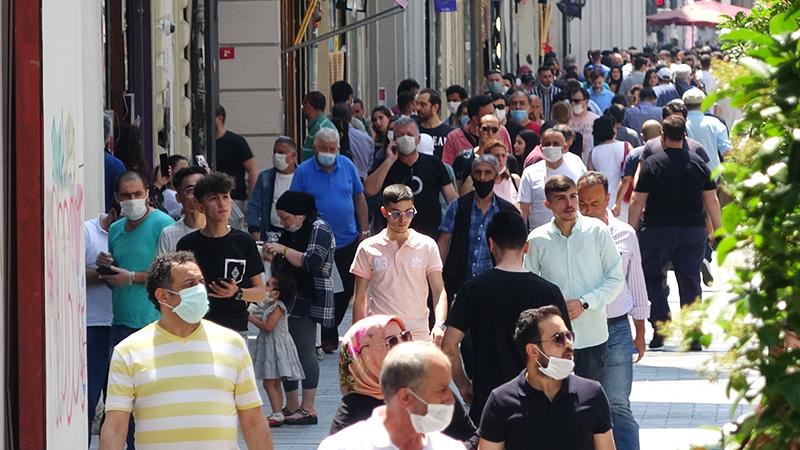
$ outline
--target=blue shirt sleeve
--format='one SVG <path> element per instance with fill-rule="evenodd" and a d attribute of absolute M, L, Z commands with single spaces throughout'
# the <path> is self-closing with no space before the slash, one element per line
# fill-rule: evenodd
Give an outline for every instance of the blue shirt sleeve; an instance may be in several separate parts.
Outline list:
<path fill-rule="evenodd" d="M 289 190 L 294 191 L 299 191 L 304 192 L 304 175 L 303 164 L 301 164 L 295 172 Z"/>
<path fill-rule="evenodd" d="M 458 205 L 458 201 L 453 201 L 449 206 L 438 230 L 441 232 L 452 234 L 454 227 L 454 223 L 457 209 Z"/>
<path fill-rule="evenodd" d="M 255 185 L 250 195 L 247 208 L 247 215 L 248 231 L 253 232 L 259 232 L 262 218 L 262 194 L 264 181 L 267 171 L 262 171 L 258 177 Z"/>

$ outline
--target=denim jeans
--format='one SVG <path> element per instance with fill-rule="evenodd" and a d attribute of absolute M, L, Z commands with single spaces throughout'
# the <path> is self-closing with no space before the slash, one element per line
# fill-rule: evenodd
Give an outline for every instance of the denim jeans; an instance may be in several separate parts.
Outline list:
<path fill-rule="evenodd" d="M 601 382 L 605 370 L 608 351 L 607 341 L 596 346 L 574 350 L 574 358 L 575 364 L 574 373 L 579 376 Z"/>
<path fill-rule="evenodd" d="M 111 346 L 112 350 L 119 343 L 132 334 L 139 330 L 137 329 L 116 325 L 111 327 L 110 337 L 111 339 Z M 133 414 L 130 415 L 126 441 L 128 450 L 135 450 L 134 434 L 135 432 L 135 424 Z"/>
<path fill-rule="evenodd" d="M 110 338 L 111 326 L 88 326 L 86 330 L 87 348 L 87 392 L 88 428 L 89 444 L 91 444 L 92 436 L 91 431 L 96 409 L 101 393 L 105 388 L 110 360 L 111 344 Z"/>
<path fill-rule="evenodd" d="M 631 392 L 633 373 L 632 355 L 634 351 L 630 324 L 626 316 L 624 320 L 619 320 L 609 323 L 608 356 L 602 383 L 611 407 L 614 440 L 618 450 L 639 450 L 639 427 L 632 414 L 629 399 Z"/>

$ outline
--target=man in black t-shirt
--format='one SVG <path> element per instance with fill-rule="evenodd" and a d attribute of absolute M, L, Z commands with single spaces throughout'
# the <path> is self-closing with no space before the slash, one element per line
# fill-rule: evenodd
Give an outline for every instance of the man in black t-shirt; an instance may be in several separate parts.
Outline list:
<path fill-rule="evenodd" d="M 523 268 L 523 258 L 527 250 L 527 228 L 521 216 L 514 212 L 498 212 L 489 223 L 486 232 L 490 252 L 497 263 L 493 269 L 474 278 L 463 285 L 456 297 L 448 316 L 442 348 L 451 360 L 454 380 L 462 396 L 470 405 L 470 417 L 478 424 L 485 404 L 492 390 L 517 376 L 525 366 L 524 356 L 517 351 L 514 341 L 514 330 L 520 313 L 528 309 L 549 305 L 556 305 L 566 319 L 567 327 L 571 329 L 566 304 L 558 287 Z M 473 366 L 472 381 L 468 378 L 462 366 L 459 346 L 468 331 L 471 335 L 471 358 Z"/>
<path fill-rule="evenodd" d="M 216 110 L 216 118 L 215 122 L 216 132 L 216 170 L 227 174 L 234 178 L 235 186 L 231 193 L 231 197 L 243 214 L 240 223 L 235 224 L 236 228 L 244 229 L 244 218 L 246 214 L 247 199 L 255 184 L 258 176 L 258 172 L 253 154 L 246 140 L 241 136 L 225 128 L 226 114 L 224 107 L 219 105 Z"/>
<path fill-rule="evenodd" d="M 185 250 L 193 252 L 208 287 L 210 309 L 205 318 L 247 336 L 247 302 L 263 302 L 266 295 L 265 284 L 261 275 L 265 270 L 255 242 L 248 233 L 228 227 L 228 219 L 232 206 L 231 192 L 234 186 L 232 178 L 224 173 L 216 172 L 202 178 L 194 186 L 194 196 L 206 218 L 206 226 L 185 236 L 178 241 L 177 250 Z"/>
<path fill-rule="evenodd" d="M 435 90 L 429 89 L 424 89 L 417 95 L 417 112 L 421 122 L 419 128 L 420 133 L 427 134 L 431 136 L 434 142 L 434 156 L 441 161 L 443 148 L 447 139 L 447 135 L 454 129 L 441 120 L 440 116 L 441 104 L 441 97 Z"/>
<path fill-rule="evenodd" d="M 438 228 L 442 219 L 442 211 L 439 199 L 440 193 L 448 204 L 456 199 L 457 195 L 449 175 L 443 163 L 433 156 L 421 154 L 416 149 L 420 141 L 418 126 L 412 118 L 402 117 L 393 122 L 394 140 L 388 145 L 385 158 L 368 177 L 364 184 L 366 196 L 376 195 L 386 187 L 393 184 L 405 184 L 412 189 L 417 214 L 413 220 L 412 227 L 417 231 L 434 239 L 438 237 Z M 377 220 L 383 217 L 376 215 Z"/>
<path fill-rule="evenodd" d="M 685 119 L 677 114 L 663 120 L 661 141 L 664 150 L 644 159 L 630 204 L 629 223 L 638 230 L 644 275 L 651 306 L 650 320 L 656 330 L 650 348 L 663 347 L 663 336 L 656 327 L 656 323 L 670 321 L 670 312 L 667 300 L 667 267 L 671 261 L 677 279 L 681 306 L 689 305 L 701 297 L 700 270 L 707 242 L 705 220 L 707 211 L 715 231 L 720 227 L 720 207 L 716 192 L 716 185 L 706 164 L 697 154 L 684 149 L 685 133 Z M 699 343 L 693 343 L 692 350 L 701 350 Z M 639 227 L 643 209 L 644 215 L 641 228 Z"/>
<path fill-rule="evenodd" d="M 571 374 L 574 363 L 573 336 L 556 306 L 545 306 L 540 308 L 526 310 L 520 316 L 515 329 L 515 343 L 526 359 L 526 368 L 515 378 L 492 391 L 484 408 L 478 432 L 480 439 L 479 447 L 483 450 L 564 450 L 610 450 L 615 448 L 612 434 L 610 406 L 605 394 L 598 382 Z"/>

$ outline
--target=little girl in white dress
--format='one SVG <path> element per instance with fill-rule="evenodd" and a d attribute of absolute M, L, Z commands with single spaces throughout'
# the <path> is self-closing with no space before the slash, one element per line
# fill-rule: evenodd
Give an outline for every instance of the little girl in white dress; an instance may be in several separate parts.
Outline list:
<path fill-rule="evenodd" d="M 289 333 L 285 302 L 293 301 L 296 291 L 296 286 L 293 279 L 283 276 L 272 276 L 267 283 L 267 302 L 250 306 L 249 322 L 254 324 L 259 330 L 255 343 L 251 348 L 251 353 L 256 379 L 262 379 L 273 413 L 267 418 L 271 427 L 283 425 L 284 417 L 281 411 L 283 400 L 281 380 L 301 380 L 306 377 L 300 363 L 295 345 Z"/>

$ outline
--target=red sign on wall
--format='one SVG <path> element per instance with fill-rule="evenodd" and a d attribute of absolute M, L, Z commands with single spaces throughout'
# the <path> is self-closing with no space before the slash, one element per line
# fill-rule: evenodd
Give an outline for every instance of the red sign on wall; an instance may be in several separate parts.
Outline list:
<path fill-rule="evenodd" d="M 221 60 L 230 59 L 235 59 L 235 48 L 233 47 L 220 47 L 219 50 L 219 57 Z"/>

